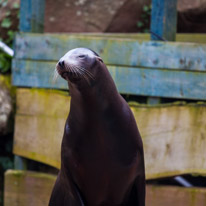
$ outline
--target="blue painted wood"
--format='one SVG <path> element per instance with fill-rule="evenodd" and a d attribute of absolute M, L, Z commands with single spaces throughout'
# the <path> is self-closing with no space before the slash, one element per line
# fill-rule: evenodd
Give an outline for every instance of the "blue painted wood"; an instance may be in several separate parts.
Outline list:
<path fill-rule="evenodd" d="M 44 28 L 44 18 L 45 4 L 45 0 L 21 0 L 20 7 L 20 31 L 27 32 L 43 32 Z"/>
<path fill-rule="evenodd" d="M 28 166 L 27 161 L 28 160 L 23 157 L 15 155 L 14 158 L 14 169 L 19 170 L 27 170 Z"/>
<path fill-rule="evenodd" d="M 177 0 L 152 0 L 152 6 L 151 21 L 151 25 L 150 27 L 152 32 L 169 41 L 175 41 L 176 32 L 177 12 Z M 160 39 L 156 36 L 152 34 L 151 35 L 151 39 L 154 40 L 158 40 Z"/>
<path fill-rule="evenodd" d="M 147 100 L 147 104 L 152 105 L 160 104 L 161 103 L 161 99 L 157 97 L 148 97 Z"/>
<path fill-rule="evenodd" d="M 170 70 L 147 68 L 137 67 L 109 66 L 107 66 L 113 78 L 120 93 L 125 94 L 129 94 L 149 96 L 191 99 L 206 100 L 206 72 L 201 72 Z M 55 69 L 56 62 L 45 62 L 22 60 L 13 60 L 13 83 L 15 86 L 26 87 L 48 88 L 67 89 L 67 82 L 61 78 L 58 79 L 57 82 L 52 82 L 54 67 Z"/>
<path fill-rule="evenodd" d="M 43 34 L 24 34 L 26 33 L 16 35 L 15 48 L 15 58 L 20 59 L 29 59 L 41 61 L 57 61 L 69 50 L 78 47 L 88 47 L 100 54 L 106 64 L 114 65 L 135 66 L 155 68 L 161 68 L 176 69 L 189 70 L 206 71 L 206 44 L 202 44 L 173 42 L 145 41 L 138 41 L 134 39 L 120 39 L 85 36 L 79 36 L 51 34 L 41 35 Z"/>

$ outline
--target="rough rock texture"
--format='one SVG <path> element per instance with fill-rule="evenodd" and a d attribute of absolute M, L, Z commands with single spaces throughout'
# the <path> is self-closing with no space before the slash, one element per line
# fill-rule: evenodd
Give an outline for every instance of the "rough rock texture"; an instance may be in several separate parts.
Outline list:
<path fill-rule="evenodd" d="M 45 32 L 58 32 L 56 31 L 64 32 L 133 32 L 138 31 L 138 27 L 136 26 L 138 19 L 139 19 L 144 5 L 150 2 L 150 0 L 92 0 L 55 0 L 57 1 L 50 0 L 46 0 L 45 26 Z"/>
<path fill-rule="evenodd" d="M 0 75 L 0 136 L 6 135 L 7 134 L 13 130 L 13 122 L 11 121 L 12 117 L 11 118 L 13 110 L 14 112 L 13 104 L 13 100 L 11 92 L 8 83 L 9 85 L 10 78 L 2 75 Z"/>
<path fill-rule="evenodd" d="M 206 33 L 206 0 L 180 0 L 178 3 L 178 20 L 177 31 L 180 33 Z"/>
<path fill-rule="evenodd" d="M 150 4 L 151 0 L 77 0 L 46 0 L 45 21 L 45 32 L 138 32 L 143 29 L 137 27 L 137 22 L 141 20 L 141 15 L 143 11 L 143 6 Z M 200 33 L 206 32 L 206 0 L 178 0 L 178 23 L 177 32 Z M 14 3 L 21 1 L 19 0 L 8 0 L 7 6 L 0 8 L 0 25 L 2 20 L 7 14 L 8 10 L 12 9 L 12 12 L 8 15 L 12 20 L 12 24 L 11 28 L 15 30 L 18 28 L 18 22 L 17 13 L 18 9 L 13 9 Z M 5 39 L 8 29 L 0 27 L 0 37 Z"/>
<path fill-rule="evenodd" d="M 183 12 L 187 10 L 201 8 L 202 5 L 206 3 L 206 0 L 178 0 L 178 11 Z"/>
<path fill-rule="evenodd" d="M 46 0 L 45 27 L 45 32 L 139 32 L 141 29 L 137 27 L 137 22 L 141 20 L 141 15 L 143 11 L 143 6 L 150 4 L 151 0 L 112 0 L 114 1 L 106 0 L 55 0 L 57 1 L 50 0 Z M 178 0 L 178 32 L 199 33 L 206 32 L 206 0 Z"/>

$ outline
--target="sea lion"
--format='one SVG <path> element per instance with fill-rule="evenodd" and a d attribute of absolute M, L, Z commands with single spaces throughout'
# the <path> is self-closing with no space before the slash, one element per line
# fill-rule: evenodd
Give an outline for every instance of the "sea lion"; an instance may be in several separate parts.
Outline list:
<path fill-rule="evenodd" d="M 143 145 L 134 117 L 128 105 L 118 92 L 113 80 L 108 70 L 100 56 L 95 52 L 86 48 L 77 48 L 71 50 L 62 57 L 57 64 L 56 70 L 61 77 L 68 81 L 71 98 L 70 110 L 69 115 L 66 121 L 62 143 L 61 154 L 61 166 L 50 200 L 49 206 L 61 206 L 106 205 L 113 206 L 111 205 L 145 206 L 145 175 Z"/>

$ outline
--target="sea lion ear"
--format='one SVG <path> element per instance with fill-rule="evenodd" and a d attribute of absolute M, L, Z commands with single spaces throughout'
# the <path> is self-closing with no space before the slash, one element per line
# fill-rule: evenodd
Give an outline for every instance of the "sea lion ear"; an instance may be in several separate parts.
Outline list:
<path fill-rule="evenodd" d="M 97 59 L 103 63 L 103 61 L 101 57 L 97 56 L 96 55 L 96 59 Z"/>

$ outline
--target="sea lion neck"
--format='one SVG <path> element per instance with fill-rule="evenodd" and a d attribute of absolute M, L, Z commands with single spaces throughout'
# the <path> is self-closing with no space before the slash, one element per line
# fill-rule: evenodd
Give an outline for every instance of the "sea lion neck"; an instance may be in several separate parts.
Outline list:
<path fill-rule="evenodd" d="M 114 82 L 108 70 L 104 64 L 100 63 L 99 65 L 97 64 L 95 68 L 92 69 L 96 71 L 95 75 L 95 80 L 92 80 L 88 85 L 88 82 L 82 82 L 84 83 L 79 82 L 75 84 L 70 82 L 68 82 L 69 87 L 71 96 L 72 102 L 75 102 L 75 104 L 81 104 L 90 106 L 93 105 L 98 105 L 105 106 L 102 103 L 108 104 L 116 101 L 114 100 L 120 98 L 120 96 L 118 92 Z"/>

